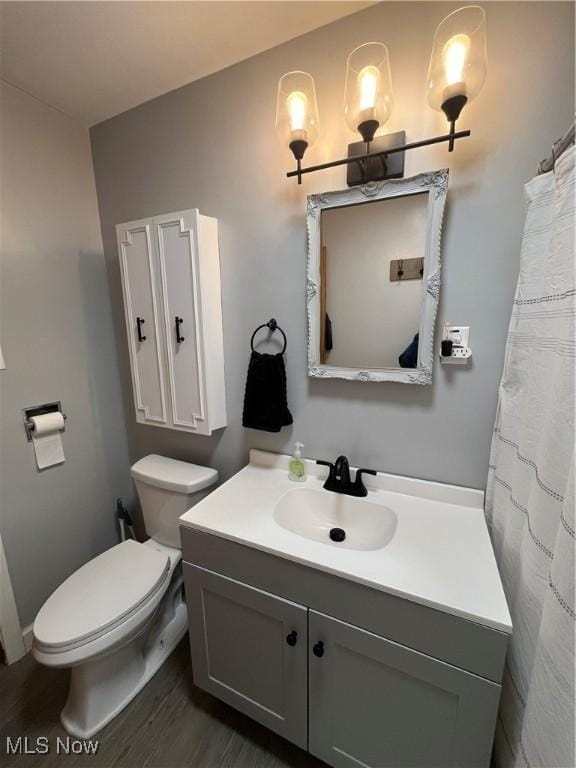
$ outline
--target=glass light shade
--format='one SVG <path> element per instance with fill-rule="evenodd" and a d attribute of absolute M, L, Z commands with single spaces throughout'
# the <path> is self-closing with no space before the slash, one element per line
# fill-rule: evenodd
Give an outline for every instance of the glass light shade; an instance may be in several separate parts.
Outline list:
<path fill-rule="evenodd" d="M 451 122 L 457 119 L 463 107 L 478 95 L 485 81 L 487 69 L 486 40 L 486 19 L 484 9 L 479 6 L 467 6 L 453 12 L 442 21 L 436 30 L 428 72 L 427 85 L 428 102 L 432 108 L 444 112 Z"/>
<path fill-rule="evenodd" d="M 377 130 L 383 126 L 389 118 L 392 111 L 393 103 L 392 85 L 388 51 L 385 44 L 374 42 L 360 45 L 349 54 L 347 62 L 344 101 L 344 109 L 346 121 L 351 130 L 360 132 L 365 142 L 372 141 Z"/>
<path fill-rule="evenodd" d="M 278 84 L 276 117 L 276 129 L 282 141 L 288 144 L 296 159 L 301 159 L 308 147 L 312 145 L 318 136 L 319 126 L 319 118 L 314 81 L 311 75 L 305 72 L 295 71 L 283 75 Z"/>

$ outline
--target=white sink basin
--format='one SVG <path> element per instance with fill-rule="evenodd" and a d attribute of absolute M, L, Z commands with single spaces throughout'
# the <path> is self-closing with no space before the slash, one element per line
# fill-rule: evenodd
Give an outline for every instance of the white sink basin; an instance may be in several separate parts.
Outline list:
<path fill-rule="evenodd" d="M 179 520 L 183 526 L 307 566 L 509 633 L 511 622 L 484 515 L 484 495 L 482 491 L 382 473 L 368 479 L 368 496 L 364 498 L 349 497 L 324 490 L 322 486 L 327 476 L 327 469 L 306 458 L 307 480 L 299 485 L 289 481 L 288 474 L 290 457 L 252 450 L 249 464 L 185 513 Z M 346 535 L 342 543 L 330 540 L 331 528 L 342 528 Z"/>
<path fill-rule="evenodd" d="M 396 530 L 397 518 L 394 511 L 383 505 L 328 491 L 307 489 L 291 489 L 279 499 L 274 508 L 273 517 L 276 523 L 285 529 L 298 535 L 336 547 L 357 550 L 378 550 L 386 546 L 392 539 Z M 341 541 L 333 541 L 329 535 L 332 529 L 342 529 L 346 537 Z"/>

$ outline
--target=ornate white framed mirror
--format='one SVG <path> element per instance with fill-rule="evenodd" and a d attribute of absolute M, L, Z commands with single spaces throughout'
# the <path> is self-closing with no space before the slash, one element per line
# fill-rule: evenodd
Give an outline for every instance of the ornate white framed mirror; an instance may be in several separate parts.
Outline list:
<path fill-rule="evenodd" d="M 442 221 L 448 185 L 448 169 L 404 179 L 375 182 L 346 190 L 310 195 L 307 201 L 308 256 L 307 277 L 308 337 L 308 374 L 313 377 L 369 381 L 393 381 L 424 385 L 432 382 L 434 331 L 440 288 L 440 249 Z"/>

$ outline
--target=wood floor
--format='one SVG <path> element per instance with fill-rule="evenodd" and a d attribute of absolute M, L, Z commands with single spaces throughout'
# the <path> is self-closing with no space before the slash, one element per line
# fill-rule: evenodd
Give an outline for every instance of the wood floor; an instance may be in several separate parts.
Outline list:
<path fill-rule="evenodd" d="M 193 685 L 187 636 L 161 669 L 123 713 L 94 738 L 100 743 L 96 755 L 74 755 L 56 754 L 56 739 L 67 736 L 59 723 L 59 715 L 66 698 L 68 679 L 67 671 L 46 669 L 37 664 L 30 655 L 10 667 L 0 666 L 0 764 L 5 768 L 48 768 L 52 766 L 91 766 L 95 768 L 246 768 L 327 768 L 324 764 Z M 46 754 L 33 754 L 12 756 L 7 754 L 7 736 L 14 742 L 18 736 L 28 736 L 28 748 L 34 748 L 37 737 L 48 737 L 51 751 Z"/>

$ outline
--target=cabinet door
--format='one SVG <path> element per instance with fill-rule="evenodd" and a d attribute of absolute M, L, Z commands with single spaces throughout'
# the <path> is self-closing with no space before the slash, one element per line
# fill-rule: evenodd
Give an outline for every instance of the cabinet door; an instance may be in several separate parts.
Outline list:
<path fill-rule="evenodd" d="M 164 314 L 164 328 L 167 341 L 167 357 L 169 382 L 171 398 L 171 420 L 174 426 L 204 434 L 209 434 L 206 403 L 203 342 L 201 325 L 202 319 L 198 241 L 198 211 L 191 210 L 155 218 Z"/>
<path fill-rule="evenodd" d="M 334 766 L 370 766 L 374 768 L 412 768 L 489 766 L 500 688 L 495 684 L 410 649 L 310 610 L 309 617 L 309 740 L 310 752 Z"/>
<path fill-rule="evenodd" d="M 184 563 L 194 681 L 199 686 L 302 748 L 307 749 L 307 609 L 301 606 L 195 566 Z"/>
<path fill-rule="evenodd" d="M 163 426 L 167 424 L 166 398 L 164 388 L 164 375 L 159 338 L 159 318 L 155 276 L 155 250 L 152 219 L 117 225 L 118 248 L 121 270 L 125 312 L 136 414 L 137 421 Z"/>

